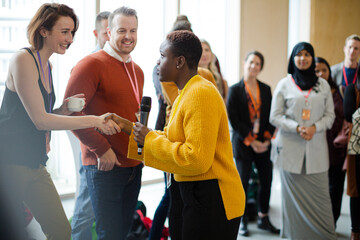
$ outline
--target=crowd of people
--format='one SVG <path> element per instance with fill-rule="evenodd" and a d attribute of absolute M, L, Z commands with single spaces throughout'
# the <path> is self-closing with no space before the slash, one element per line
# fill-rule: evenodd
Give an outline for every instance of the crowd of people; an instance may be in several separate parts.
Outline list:
<path fill-rule="evenodd" d="M 249 236 L 246 202 L 251 170 L 255 165 L 259 180 L 257 192 L 258 228 L 291 239 L 336 239 L 336 223 L 340 216 L 345 179 L 347 175 L 347 193 L 350 197 L 351 239 L 360 240 L 360 152 L 352 155 L 346 153 L 348 140 L 358 126 L 351 123 L 360 103 L 360 36 L 353 34 L 346 39 L 344 49 L 345 61 L 331 67 L 324 58 L 317 57 L 311 43 L 301 42 L 294 46 L 288 64 L 288 75 L 279 81 L 272 96 L 271 88 L 257 77 L 265 65 L 265 56 L 255 49 L 246 55 L 243 65 L 243 76 L 240 81 L 229 88 L 220 70 L 220 64 L 207 41 L 196 36 L 187 17 L 180 14 L 160 47 L 160 57 L 154 69 L 153 79 L 159 103 L 158 119 L 154 131 L 140 123 L 139 113 L 144 83 L 144 73 L 130 56 L 137 44 L 138 16 L 134 9 L 122 7 L 110 12 L 101 12 L 96 18 L 94 34 L 97 40 L 96 49 L 77 63 L 72 70 L 61 106 L 54 110 L 55 97 L 50 56 L 55 53 L 64 54 L 71 44 L 80 23 L 73 9 L 63 4 L 47 3 L 41 6 L 29 23 L 27 33 L 30 46 L 19 50 L 11 59 L 3 102 L 0 111 L 0 184 L 2 213 L 1 218 L 2 231 L 8 239 L 27 239 L 24 216 L 24 204 L 30 209 L 48 239 L 91 239 L 91 227 L 95 220 L 97 239 L 126 239 L 131 228 L 141 186 L 142 169 L 144 165 L 164 171 L 165 192 L 156 212 L 149 239 L 160 240 L 165 218 L 169 217 L 170 239 L 237 239 L 237 235 Z M 45 167 L 50 149 L 51 130 L 72 130 L 81 143 L 80 190 L 76 200 L 74 215 L 70 226 L 53 182 Z M 281 180 L 282 224 L 280 228 L 274 227 L 269 218 L 269 206 L 274 165 L 278 166 Z M 67 103 L 74 98 L 83 99 L 86 103 L 79 111 L 70 109 Z M 144 146 L 142 153 L 138 154 L 138 145 Z"/>

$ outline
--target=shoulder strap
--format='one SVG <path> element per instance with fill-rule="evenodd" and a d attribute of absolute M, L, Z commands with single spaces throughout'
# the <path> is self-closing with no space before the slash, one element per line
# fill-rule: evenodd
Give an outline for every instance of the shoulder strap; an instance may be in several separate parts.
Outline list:
<path fill-rule="evenodd" d="M 29 48 L 25 47 L 26 48 L 22 48 L 28 51 L 30 53 L 34 60 L 38 71 L 39 77 L 40 79 L 40 73 L 38 64 L 35 57 L 32 52 Z"/>

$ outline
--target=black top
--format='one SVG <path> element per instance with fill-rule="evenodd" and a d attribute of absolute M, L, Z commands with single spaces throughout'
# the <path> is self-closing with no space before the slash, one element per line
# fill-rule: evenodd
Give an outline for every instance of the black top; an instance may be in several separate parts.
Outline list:
<path fill-rule="evenodd" d="M 356 110 L 356 89 L 355 91 L 356 85 L 352 83 L 346 87 L 344 94 L 344 100 L 343 104 L 344 110 L 344 116 L 346 121 L 352 123 L 352 116 L 353 114 Z"/>
<path fill-rule="evenodd" d="M 252 152 L 251 148 L 244 145 L 243 140 L 248 136 L 249 132 L 252 132 L 253 126 L 250 119 L 247 96 L 245 86 L 243 78 L 239 83 L 233 85 L 229 90 L 227 101 L 227 105 L 228 117 L 233 130 L 232 142 L 234 155 L 235 158 L 244 158 L 249 155 L 249 151 Z M 259 85 L 261 103 L 260 112 L 260 126 L 257 140 L 261 141 L 265 140 L 263 135 L 266 130 L 272 135 L 275 129 L 276 128 L 269 123 L 269 118 L 272 98 L 271 91 L 270 87 L 258 80 L 257 81 Z"/>
<path fill-rule="evenodd" d="M 46 136 L 45 138 L 46 131 L 38 131 L 27 113 L 17 93 L 10 90 L 6 87 L 0 111 L 0 164 L 12 164 L 26 166 L 32 168 L 37 168 L 41 165 L 45 165 L 48 158 L 46 152 Z M 52 99 L 51 110 L 52 112 L 55 100 L 53 85 L 51 86 L 52 90 L 50 94 L 47 93 L 41 81 L 39 68 L 34 56 L 29 48 L 25 48 L 32 56 L 36 64 L 39 75 L 38 84 L 42 94 L 45 105 L 45 110 L 49 112 L 50 97 Z"/>

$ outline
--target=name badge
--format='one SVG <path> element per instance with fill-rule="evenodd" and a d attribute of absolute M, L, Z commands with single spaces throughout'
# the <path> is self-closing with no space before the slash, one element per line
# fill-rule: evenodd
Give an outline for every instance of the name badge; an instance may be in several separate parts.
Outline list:
<path fill-rule="evenodd" d="M 253 128 L 253 132 L 254 134 L 258 134 L 259 132 L 260 127 L 260 123 L 259 118 L 256 118 L 254 122 Z"/>
<path fill-rule="evenodd" d="M 302 109 L 302 120 L 310 120 L 311 113 L 310 109 Z"/>
<path fill-rule="evenodd" d="M 140 122 L 140 108 L 135 114 L 135 116 L 137 120 L 137 122 Z"/>

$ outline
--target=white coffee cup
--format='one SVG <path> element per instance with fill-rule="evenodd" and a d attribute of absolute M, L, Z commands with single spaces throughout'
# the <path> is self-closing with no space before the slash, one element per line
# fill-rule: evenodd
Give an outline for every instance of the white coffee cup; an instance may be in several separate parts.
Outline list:
<path fill-rule="evenodd" d="M 85 100 L 82 98 L 70 97 L 68 98 L 68 102 L 67 106 L 69 110 L 69 111 L 76 112 L 80 112 L 83 108 L 85 104 Z"/>

